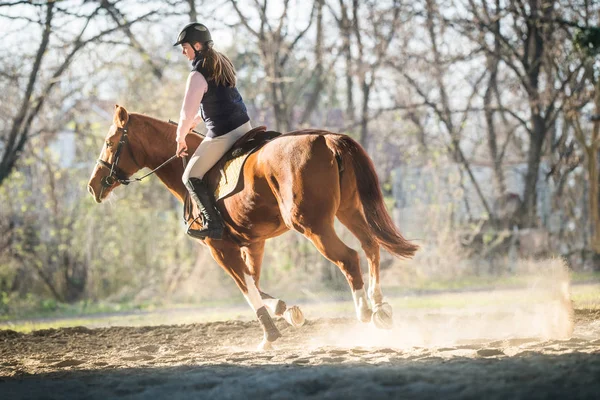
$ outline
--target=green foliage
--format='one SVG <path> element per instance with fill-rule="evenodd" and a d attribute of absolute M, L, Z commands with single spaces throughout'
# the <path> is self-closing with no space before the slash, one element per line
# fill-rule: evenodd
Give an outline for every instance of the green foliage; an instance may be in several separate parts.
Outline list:
<path fill-rule="evenodd" d="M 115 197 L 122 197 L 117 201 L 108 200 L 107 204 L 97 205 L 85 190 L 92 166 L 89 160 L 95 159 L 105 133 L 94 129 L 89 125 L 84 130 L 97 136 L 97 141 L 88 138 L 77 143 L 79 157 L 74 165 L 86 165 L 78 168 L 61 166 L 48 149 L 25 158 L 25 162 L 0 189 L 0 201 L 3 205 L 0 219 L 10 226 L 10 246 L 4 252 L 0 246 L 0 294 L 9 289 L 22 300 L 12 303 L 24 308 L 36 308 L 43 312 L 56 311 L 58 304 L 94 299 L 108 299 L 138 302 L 137 295 L 150 286 L 157 292 L 164 291 L 165 275 L 175 265 L 188 261 L 194 254 L 192 241 L 185 239 L 180 219 L 181 208 L 173 200 L 170 194 L 155 177 L 138 184 L 116 189 Z M 0 313 L 18 312 L 9 308 L 9 297 L 2 298 Z M 40 299 L 38 303 L 28 304 L 26 300 L 30 294 Z"/>
<path fill-rule="evenodd" d="M 0 315 L 7 314 L 9 311 L 10 300 L 9 293 L 5 291 L 1 291 L 3 292 L 0 292 Z"/>
<path fill-rule="evenodd" d="M 42 299 L 40 305 L 40 309 L 45 312 L 55 311 L 57 309 L 58 305 L 56 300 L 54 299 Z"/>
<path fill-rule="evenodd" d="M 578 30 L 575 36 L 575 44 L 578 49 L 583 52 L 588 56 L 592 57 L 597 56 L 600 52 L 600 27 L 586 27 Z"/>

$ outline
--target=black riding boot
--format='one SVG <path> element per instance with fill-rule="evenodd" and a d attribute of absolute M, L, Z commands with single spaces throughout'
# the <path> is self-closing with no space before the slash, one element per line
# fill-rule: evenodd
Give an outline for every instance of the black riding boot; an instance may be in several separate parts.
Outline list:
<path fill-rule="evenodd" d="M 202 179 L 196 178 L 189 178 L 185 185 L 189 192 L 191 197 L 196 203 L 203 218 L 203 228 L 200 230 L 188 228 L 187 234 L 195 238 L 203 239 L 207 237 L 214 239 L 222 239 L 224 226 L 220 214 L 216 207 L 216 203 L 214 197 Z"/>

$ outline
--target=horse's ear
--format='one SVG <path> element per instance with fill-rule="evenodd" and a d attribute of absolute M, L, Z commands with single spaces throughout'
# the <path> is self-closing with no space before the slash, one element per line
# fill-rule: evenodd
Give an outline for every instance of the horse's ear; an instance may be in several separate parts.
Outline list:
<path fill-rule="evenodd" d="M 125 127 L 126 124 L 129 118 L 128 112 L 125 108 L 115 104 L 114 124 L 121 128 Z"/>

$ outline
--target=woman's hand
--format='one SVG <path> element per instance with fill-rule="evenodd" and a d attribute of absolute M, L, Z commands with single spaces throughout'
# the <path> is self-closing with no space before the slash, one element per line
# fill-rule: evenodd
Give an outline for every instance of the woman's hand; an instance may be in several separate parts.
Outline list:
<path fill-rule="evenodd" d="M 179 157 L 183 157 L 188 156 L 187 150 L 187 146 L 185 138 L 184 138 L 177 142 L 177 146 L 176 155 Z"/>

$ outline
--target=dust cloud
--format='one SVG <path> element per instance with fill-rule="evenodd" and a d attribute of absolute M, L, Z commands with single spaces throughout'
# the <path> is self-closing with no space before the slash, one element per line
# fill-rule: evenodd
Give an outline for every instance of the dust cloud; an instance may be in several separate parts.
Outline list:
<path fill-rule="evenodd" d="M 549 260 L 545 262 L 519 265 L 523 277 L 520 288 L 508 290 L 470 291 L 439 294 L 432 302 L 432 296 L 402 299 L 391 296 L 389 301 L 395 308 L 395 326 L 387 332 L 359 323 L 353 315 L 352 305 L 344 303 L 302 305 L 307 319 L 304 326 L 296 328 L 277 318 L 275 322 L 283 335 L 271 351 L 261 352 L 255 350 L 263 335 L 258 321 L 235 319 L 178 325 L 141 326 L 116 326 L 97 328 L 77 327 L 39 330 L 28 334 L 0 329 L 0 391 L 8 398 L 46 399 L 49 393 L 55 398 L 119 399 L 258 398 L 262 399 L 303 398 L 374 398 L 383 399 L 414 398 L 438 399 L 489 398 L 559 398 L 596 399 L 599 390 L 600 312 L 595 306 L 576 309 L 574 315 L 576 330 L 570 338 L 573 327 L 567 270 L 561 261 Z"/>
<path fill-rule="evenodd" d="M 447 301 L 447 305 L 434 309 L 403 309 L 398 307 L 398 302 L 391 302 L 394 307 L 394 327 L 390 330 L 379 330 L 371 324 L 366 325 L 358 323 L 350 327 L 346 324 L 331 325 L 326 334 L 314 339 L 310 344 L 316 348 L 324 346 L 352 347 L 382 347 L 399 348 L 448 346 L 497 340 L 533 338 L 544 340 L 558 340 L 569 339 L 573 332 L 573 309 L 570 297 L 570 280 L 567 267 L 562 259 L 549 259 L 544 261 L 523 261 L 515 266 L 516 274 L 520 277 L 521 287 L 513 289 L 505 289 L 471 292 L 457 292 L 440 295 L 442 302 Z"/>

